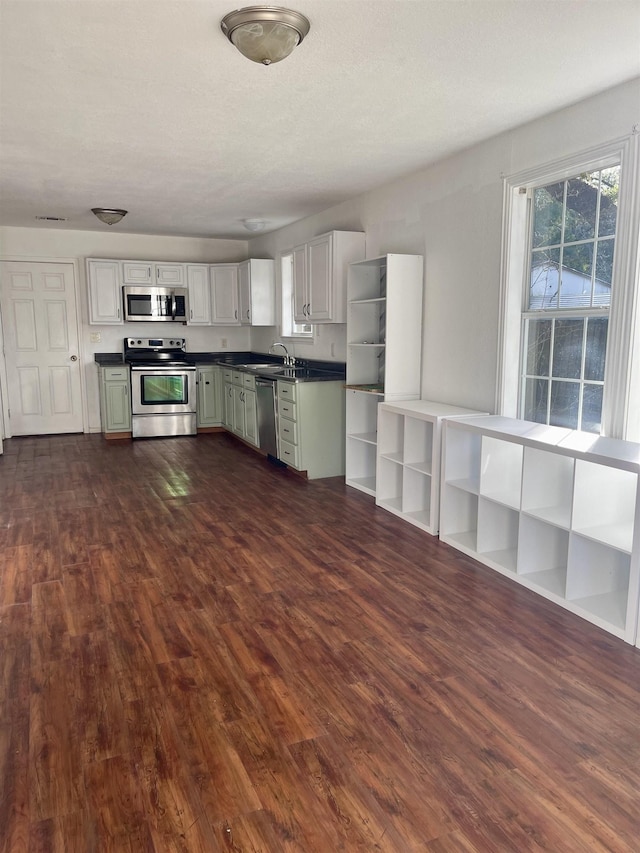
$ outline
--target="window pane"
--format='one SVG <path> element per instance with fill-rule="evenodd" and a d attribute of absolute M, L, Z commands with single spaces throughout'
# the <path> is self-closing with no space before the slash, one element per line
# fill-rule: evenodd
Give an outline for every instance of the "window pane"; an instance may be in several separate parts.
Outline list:
<path fill-rule="evenodd" d="M 536 310 L 547 308 L 554 308 L 558 306 L 560 250 L 556 249 L 532 252 L 529 297 L 529 308 Z"/>
<path fill-rule="evenodd" d="M 561 276 L 560 307 L 591 306 L 591 279 L 593 267 L 593 261 L 594 243 L 572 246 L 566 246 L 564 249 Z"/>
<path fill-rule="evenodd" d="M 609 236 L 615 234 L 617 218 L 617 209 L 619 189 L 620 165 L 612 168 L 602 170 L 601 177 L 600 211 L 598 233 L 599 236 Z"/>
<path fill-rule="evenodd" d="M 600 305 L 610 305 L 615 239 L 607 239 L 605 240 L 599 240 L 597 244 L 596 267 L 594 303 Z"/>
<path fill-rule="evenodd" d="M 524 419 L 541 423 L 546 423 L 547 415 L 548 388 L 549 384 L 547 380 L 535 379 L 527 379 L 525 387 L 525 396 Z"/>
<path fill-rule="evenodd" d="M 588 320 L 585 359 L 585 371 L 584 376 L 585 380 L 604 381 L 604 375 L 608 322 L 608 318 L 593 318 Z"/>
<path fill-rule="evenodd" d="M 571 242 L 595 237 L 595 226 L 597 209 L 599 178 L 599 172 L 576 177 L 567 182 L 567 191 L 564 242 Z"/>
<path fill-rule="evenodd" d="M 579 383 L 552 381 L 551 386 L 551 407 L 549 423 L 552 425 L 560 426 L 572 429 L 577 429 L 578 425 L 578 412 L 580 387 Z"/>
<path fill-rule="evenodd" d="M 549 372 L 552 320 L 548 319 L 538 320 L 533 319 L 528 321 L 528 331 L 527 374 L 534 376 L 548 376 Z"/>
<path fill-rule="evenodd" d="M 564 181 L 559 183 L 535 189 L 534 194 L 534 213 L 532 247 L 555 245 L 560 243 L 561 235 L 564 188 Z"/>
<path fill-rule="evenodd" d="M 584 335 L 584 319 L 557 319 L 555 323 L 552 368 L 552 376 L 570 379 L 579 379 L 581 374 L 583 339 Z"/>
<path fill-rule="evenodd" d="M 603 386 L 599 385 L 585 385 L 583 393 L 583 408 L 581 429 L 590 432 L 600 433 L 601 429 L 602 402 L 603 400 Z"/>

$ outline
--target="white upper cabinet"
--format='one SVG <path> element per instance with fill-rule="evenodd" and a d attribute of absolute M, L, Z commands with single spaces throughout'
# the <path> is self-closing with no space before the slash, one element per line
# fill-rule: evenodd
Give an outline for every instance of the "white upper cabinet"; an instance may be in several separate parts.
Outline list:
<path fill-rule="evenodd" d="M 185 286 L 185 273 L 184 264 L 159 263 L 142 261 L 124 261 L 122 265 L 123 269 L 123 284 L 156 284 L 166 286 Z"/>
<path fill-rule="evenodd" d="M 211 299 L 209 279 L 209 267 L 205 264 L 186 264 L 186 275 L 189 303 L 189 314 L 188 325 L 211 325 Z"/>
<path fill-rule="evenodd" d="M 261 259 L 250 259 L 238 265 L 240 318 L 241 325 L 266 326 L 276 326 L 275 281 L 275 264 L 273 260 Z"/>
<path fill-rule="evenodd" d="M 185 264 L 170 264 L 162 263 L 160 264 L 154 264 L 155 272 L 155 283 L 159 285 L 170 286 L 185 286 Z"/>
<path fill-rule="evenodd" d="M 211 295 L 211 324 L 216 325 L 240 325 L 239 312 L 238 285 L 238 264 L 217 264 L 209 267 Z"/>
<path fill-rule="evenodd" d="M 123 323 L 122 312 L 122 293 L 121 266 L 119 261 L 113 260 L 87 259 L 87 276 L 89 296 L 89 323 L 94 324 L 119 324 Z"/>
<path fill-rule="evenodd" d="M 348 266 L 351 262 L 362 260 L 365 255 L 365 234 L 360 232 L 331 231 L 295 248 L 293 269 L 294 279 L 294 320 L 299 323 L 346 323 L 346 283 Z"/>

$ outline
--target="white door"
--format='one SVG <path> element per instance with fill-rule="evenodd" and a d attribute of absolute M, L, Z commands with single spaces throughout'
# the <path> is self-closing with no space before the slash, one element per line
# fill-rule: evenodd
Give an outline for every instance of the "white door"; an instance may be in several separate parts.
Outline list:
<path fill-rule="evenodd" d="M 12 435 L 29 435 L 83 432 L 81 397 L 80 362 L 78 358 L 77 315 L 73 265 L 64 263 L 12 262 L 5 261 L 0 264 L 0 297 L 8 386 L 9 430 Z"/>

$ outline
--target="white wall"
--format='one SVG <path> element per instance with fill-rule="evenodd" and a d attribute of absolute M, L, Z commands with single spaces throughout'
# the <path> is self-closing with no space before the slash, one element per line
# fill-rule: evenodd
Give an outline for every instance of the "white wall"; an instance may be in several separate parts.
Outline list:
<path fill-rule="evenodd" d="M 25 228 L 3 227 L 0 231 L 0 257 L 21 260 L 55 259 L 77 261 L 81 340 L 81 358 L 86 390 L 86 408 L 89 431 L 100 431 L 98 382 L 94 356 L 96 352 L 122 352 L 124 336 L 143 335 L 150 336 L 149 324 L 108 325 L 104 326 L 88 325 L 88 293 L 85 274 L 85 257 L 152 260 L 156 261 L 231 262 L 243 260 L 247 257 L 248 245 L 246 241 L 122 234 L 115 232 L 78 231 L 46 228 Z M 163 336 L 178 335 L 187 339 L 187 348 L 191 351 L 209 351 L 222 349 L 222 338 L 227 339 L 227 349 L 246 350 L 250 348 L 250 334 L 248 328 L 232 327 L 200 327 L 177 324 L 164 324 Z M 100 342 L 91 342 L 91 334 L 100 333 Z"/>
<path fill-rule="evenodd" d="M 640 122 L 640 78 L 465 150 L 422 171 L 373 190 L 357 198 L 271 234 L 251 240 L 250 255 L 276 257 L 277 253 L 331 229 L 365 230 L 368 258 L 392 252 L 424 254 L 425 258 L 424 341 L 423 354 L 422 397 L 493 412 L 495 403 L 499 313 L 503 176 L 548 163 L 607 141 L 630 135 Z M 323 328 L 317 344 L 296 354 L 325 358 L 331 340 L 340 342 L 335 357 L 346 359 L 346 338 L 341 326 Z M 266 343 L 268 332 L 252 332 L 254 342 Z"/>
<path fill-rule="evenodd" d="M 89 382 L 90 426 L 97 429 L 97 388 L 92 364 L 94 351 L 120 351 L 124 327 L 88 327 L 84 257 L 105 257 L 222 262 L 254 257 L 271 257 L 330 229 L 365 230 L 368 258 L 391 252 L 425 255 L 424 345 L 423 350 L 422 397 L 493 412 L 495 403 L 499 313 L 503 176 L 539 166 L 633 132 L 634 125 L 640 126 L 640 78 L 465 150 L 428 168 L 268 235 L 244 241 L 154 237 L 103 232 L 10 228 L 0 228 L 0 256 L 17 258 L 75 258 L 79 260 L 86 374 Z M 222 336 L 228 339 L 229 348 L 265 351 L 278 336 L 278 328 L 245 329 L 181 327 L 191 350 L 219 349 Z M 296 344 L 292 349 L 297 356 L 332 359 L 346 359 L 346 331 L 343 325 L 321 326 L 314 344 Z M 90 344 L 90 331 L 102 331 L 101 344 Z"/>

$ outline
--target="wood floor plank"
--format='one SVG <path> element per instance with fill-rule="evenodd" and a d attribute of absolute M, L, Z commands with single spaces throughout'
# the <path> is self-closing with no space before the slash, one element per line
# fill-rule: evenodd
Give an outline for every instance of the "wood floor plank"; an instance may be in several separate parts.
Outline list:
<path fill-rule="evenodd" d="M 336 478 L 311 482 L 274 467 L 226 434 L 108 443 L 99 434 L 7 439 L 0 461 L 0 841 L 2 853 L 518 853 L 637 853 L 640 834 L 640 652 L 375 506 L 374 500 Z"/>

